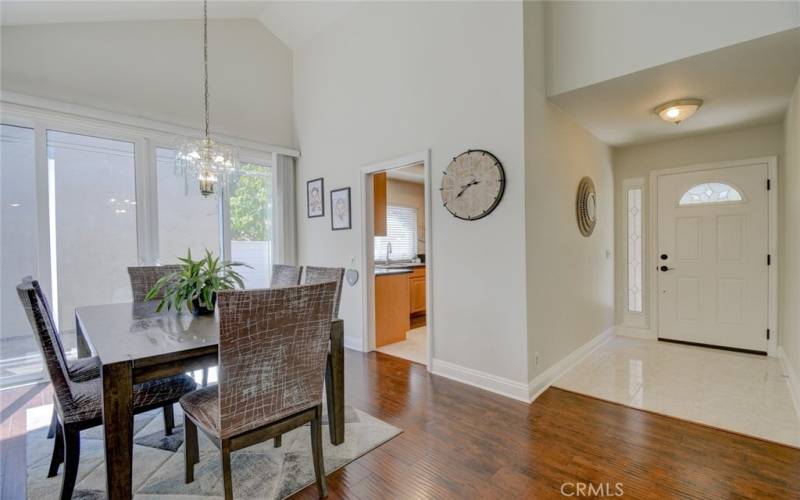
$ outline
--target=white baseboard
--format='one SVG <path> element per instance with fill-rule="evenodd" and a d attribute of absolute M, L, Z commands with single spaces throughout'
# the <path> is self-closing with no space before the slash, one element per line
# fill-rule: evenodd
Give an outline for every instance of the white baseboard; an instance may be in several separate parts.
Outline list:
<path fill-rule="evenodd" d="M 364 352 L 362 339 L 360 337 L 350 336 L 344 335 L 344 345 L 346 348 L 362 352 Z"/>
<path fill-rule="evenodd" d="M 620 336 L 633 338 L 648 339 L 656 340 L 657 336 L 655 332 L 648 328 L 639 328 L 622 325 L 616 325 L 614 328 L 615 335 Z"/>
<path fill-rule="evenodd" d="M 441 376 L 517 400 L 530 403 L 534 400 L 560 376 L 577 364 L 593 351 L 611 338 L 614 334 L 614 327 L 611 327 L 574 351 L 564 358 L 540 374 L 528 384 L 522 383 L 438 359 L 434 359 L 432 373 Z"/>
<path fill-rule="evenodd" d="M 791 361 L 786 354 L 782 346 L 779 346 L 778 351 L 778 355 L 784 374 L 786 375 L 791 395 L 797 415 L 800 416 L 800 378 L 798 373 L 791 364 Z"/>
<path fill-rule="evenodd" d="M 527 401 L 532 402 L 540 395 L 558 378 L 581 361 L 592 352 L 614 336 L 615 331 L 615 327 L 611 327 L 606 330 L 575 350 L 571 353 L 535 377 L 528 385 Z"/>
<path fill-rule="evenodd" d="M 514 399 L 528 403 L 528 389 L 526 384 L 490 374 L 438 359 L 433 359 L 432 373 L 443 377 L 483 389 Z"/>

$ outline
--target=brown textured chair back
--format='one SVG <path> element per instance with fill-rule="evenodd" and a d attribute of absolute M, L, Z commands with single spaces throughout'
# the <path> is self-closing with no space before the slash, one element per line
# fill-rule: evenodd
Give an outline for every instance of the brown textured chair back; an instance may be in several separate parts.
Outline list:
<path fill-rule="evenodd" d="M 32 328 L 36 340 L 42 353 L 45 366 L 56 393 L 57 400 L 64 402 L 71 400 L 71 396 L 66 359 L 46 303 L 42 303 L 44 296 L 39 286 L 38 282 L 26 277 L 16 288 L 21 302 Z"/>
<path fill-rule="evenodd" d="M 335 283 L 325 283 L 316 285 L 268 289 L 222 291 L 218 294 L 217 303 L 220 327 L 219 342 L 219 390 L 220 432 L 222 439 L 269 424 L 287 416 L 321 404 L 323 384 L 331 325 L 330 313 L 335 295 Z"/>
<path fill-rule="evenodd" d="M 300 283 L 302 271 L 302 266 L 281 265 L 273 264 L 270 285 L 271 288 L 294 286 L 298 286 Z"/>
<path fill-rule="evenodd" d="M 160 266 L 142 266 L 128 267 L 128 272 L 131 284 L 133 299 L 133 303 L 140 303 L 145 302 L 145 297 L 159 279 L 167 275 L 181 270 L 180 265 L 164 265 Z M 153 300 L 160 300 L 163 296 L 163 290 Z"/>
<path fill-rule="evenodd" d="M 312 284 L 328 282 L 336 282 L 336 291 L 335 300 L 332 311 L 332 319 L 337 319 L 338 316 L 345 271 L 345 268 L 334 268 L 307 266 L 305 269 L 305 276 L 303 284 Z"/>

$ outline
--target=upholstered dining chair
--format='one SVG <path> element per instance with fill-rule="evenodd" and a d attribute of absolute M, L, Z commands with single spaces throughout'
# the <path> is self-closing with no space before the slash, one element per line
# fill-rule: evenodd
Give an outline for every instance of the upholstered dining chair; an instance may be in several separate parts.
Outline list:
<path fill-rule="evenodd" d="M 53 332 L 53 344 L 55 349 L 57 349 L 62 359 L 66 360 L 66 367 L 69 378 L 76 382 L 83 382 L 98 378 L 100 377 L 100 360 L 95 356 L 81 358 L 68 360 L 64 348 L 62 339 L 53 317 L 49 303 L 46 296 L 41 289 L 38 283 L 28 276 L 23 278 L 23 282 L 31 282 L 40 303 L 44 316 L 44 320 L 48 322 Z M 55 437 L 58 422 L 56 408 L 54 407 L 52 414 L 50 427 L 47 436 L 48 439 Z"/>
<path fill-rule="evenodd" d="M 146 296 L 160 278 L 181 270 L 180 265 L 161 265 L 159 266 L 136 266 L 128 267 L 128 271 L 134 303 L 142 303 L 146 301 Z M 163 299 L 163 288 L 155 298 L 157 300 Z"/>
<path fill-rule="evenodd" d="M 35 339 L 43 355 L 44 363 L 54 390 L 54 406 L 57 412 L 56 439 L 47 477 L 55 476 L 62 462 L 64 466 L 60 499 L 67 500 L 71 498 L 76 481 L 80 455 L 80 431 L 102 424 L 102 386 L 99 378 L 79 382 L 69 377 L 68 365 L 62 351 L 58 346 L 57 333 L 38 284 L 34 279 L 24 279 L 17 287 L 17 292 L 33 330 Z M 193 380 L 185 374 L 135 385 L 133 389 L 133 410 L 135 414 L 161 407 L 170 407 L 183 396 L 197 388 Z"/>
<path fill-rule="evenodd" d="M 186 484 L 194 481 L 194 465 L 199 463 L 197 432 L 198 426 L 221 451 L 225 500 L 233 499 L 231 452 L 268 440 L 310 422 L 313 462 L 320 495 L 325 496 L 327 492 L 324 470 L 321 431 L 323 379 L 331 325 L 330 313 L 336 293 L 335 282 L 314 285 L 267 289 L 222 291 L 218 294 L 217 303 L 219 319 L 219 384 L 186 394 L 180 401 L 184 414 Z"/>
<path fill-rule="evenodd" d="M 345 268 L 335 268 L 306 266 L 303 284 L 312 284 L 328 282 L 336 282 L 336 290 L 335 301 L 332 310 L 332 319 L 337 319 L 338 317 L 345 271 Z"/>
<path fill-rule="evenodd" d="M 284 287 L 291 286 L 296 286 L 300 284 L 301 277 L 303 266 L 297 266 L 274 264 L 273 263 L 270 284 L 270 288 Z"/>
<path fill-rule="evenodd" d="M 303 283 L 310 284 L 332 282 L 336 283 L 336 291 L 334 303 L 332 309 L 332 320 L 338 319 L 339 309 L 345 272 L 345 268 L 337 268 L 306 266 Z M 344 380 L 334 372 L 334 365 L 332 357 L 335 353 L 329 348 L 326 361 L 325 387 L 329 418 L 337 414 L 343 414 L 343 398 L 334 398 L 334 393 L 344 390 Z M 328 426 L 331 433 L 331 441 L 335 443 L 335 426 Z M 281 446 L 281 437 L 275 439 L 275 447 Z"/>
<path fill-rule="evenodd" d="M 133 299 L 133 303 L 142 303 L 147 302 L 146 298 L 149 292 L 155 285 L 157 281 L 163 277 L 180 271 L 182 266 L 171 264 L 169 265 L 147 266 L 134 266 L 128 267 L 128 272 L 130 280 Z M 208 382 L 208 367 L 203 367 L 202 372 L 201 385 L 205 387 Z M 152 300 L 159 301 L 163 298 L 164 293 L 164 289 L 161 289 Z"/>

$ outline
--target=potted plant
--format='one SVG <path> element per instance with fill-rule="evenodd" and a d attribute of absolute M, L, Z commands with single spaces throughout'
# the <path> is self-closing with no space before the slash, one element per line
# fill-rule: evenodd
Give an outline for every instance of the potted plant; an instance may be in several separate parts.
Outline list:
<path fill-rule="evenodd" d="M 185 258 L 178 258 L 181 262 L 181 270 L 162 277 L 155 284 L 146 296 L 146 300 L 152 300 L 158 297 L 160 290 L 164 290 L 163 296 L 155 311 L 161 311 L 165 306 L 168 311 L 173 308 L 179 312 L 185 304 L 195 316 L 213 314 L 216 301 L 216 295 L 218 291 L 236 288 L 244 288 L 243 278 L 233 267 L 242 266 L 251 267 L 239 262 L 222 262 L 209 251 L 205 250 L 205 257 L 193 261 L 190 249 Z"/>

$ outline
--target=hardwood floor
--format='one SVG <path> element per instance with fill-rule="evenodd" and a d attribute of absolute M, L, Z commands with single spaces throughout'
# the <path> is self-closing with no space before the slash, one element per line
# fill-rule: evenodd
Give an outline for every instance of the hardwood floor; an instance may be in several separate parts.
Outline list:
<path fill-rule="evenodd" d="M 590 483 L 613 494 L 618 482 L 626 498 L 800 498 L 800 450 L 790 448 L 608 403 L 558 389 L 548 389 L 531 406 L 429 374 L 423 366 L 378 353 L 363 354 L 347 350 L 346 386 L 348 403 L 405 430 L 403 434 L 328 476 L 329 498 L 557 498 L 564 483 L 567 493 L 574 491 L 573 483 Z M 50 402 L 50 388 L 38 386 L 0 392 L 0 462 L 3 499 L 25 499 L 25 408 Z M 318 492 L 313 485 L 298 493 L 296 498 L 316 498 Z"/>

